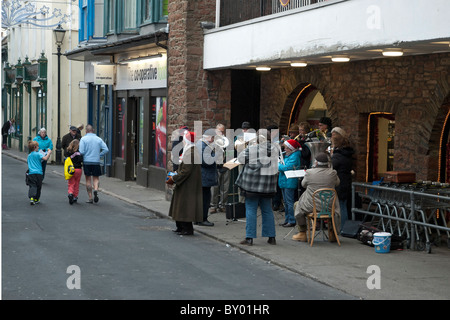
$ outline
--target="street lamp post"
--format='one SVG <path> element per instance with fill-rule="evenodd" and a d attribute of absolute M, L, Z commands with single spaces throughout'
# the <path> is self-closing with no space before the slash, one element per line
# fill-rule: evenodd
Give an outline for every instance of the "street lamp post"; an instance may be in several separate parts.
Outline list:
<path fill-rule="evenodd" d="M 61 57 L 61 47 L 65 34 L 66 30 L 62 29 L 61 25 L 57 25 L 59 26 L 53 30 L 55 35 L 57 48 L 57 71 L 58 85 L 57 91 L 58 89 L 57 106 L 57 131 L 56 154 L 56 164 L 62 164 L 62 152 L 61 148 L 60 127 L 60 116 L 61 94 L 61 67 L 60 63 Z"/>

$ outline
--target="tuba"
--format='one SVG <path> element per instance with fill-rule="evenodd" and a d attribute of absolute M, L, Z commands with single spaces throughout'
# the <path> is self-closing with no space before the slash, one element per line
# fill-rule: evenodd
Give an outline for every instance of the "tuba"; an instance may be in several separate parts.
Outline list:
<path fill-rule="evenodd" d="M 311 166 L 312 168 L 314 163 L 316 155 L 322 152 L 325 152 L 330 145 L 331 147 L 331 143 L 330 142 L 322 141 L 316 141 L 314 142 L 305 142 L 305 145 L 310 149 L 311 155 Z"/>
<path fill-rule="evenodd" d="M 223 149 L 226 149 L 229 144 L 229 139 L 227 137 L 219 135 L 216 135 L 214 138 L 214 143 L 219 147 Z"/>

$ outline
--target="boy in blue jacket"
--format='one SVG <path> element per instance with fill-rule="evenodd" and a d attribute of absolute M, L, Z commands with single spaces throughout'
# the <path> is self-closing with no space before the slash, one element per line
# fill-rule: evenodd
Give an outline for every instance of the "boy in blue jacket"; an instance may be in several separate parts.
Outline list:
<path fill-rule="evenodd" d="M 28 168 L 29 171 L 27 181 L 29 187 L 28 196 L 30 200 L 30 205 L 34 205 L 40 203 L 40 197 L 42 185 L 43 177 L 42 161 L 47 161 L 52 151 L 53 150 L 49 149 L 46 155 L 40 152 L 39 151 L 39 145 L 37 141 L 29 141 L 28 146 L 30 153 L 27 158 Z"/>
<path fill-rule="evenodd" d="M 301 151 L 299 150 L 300 146 L 299 142 L 293 139 L 291 139 L 284 142 L 285 149 L 284 164 L 279 162 L 278 168 L 279 172 L 279 176 L 278 183 L 281 190 L 285 206 L 285 222 L 280 226 L 287 227 L 294 227 L 296 224 L 294 213 L 294 204 L 295 194 L 298 188 L 298 178 L 292 178 L 288 179 L 285 174 L 285 171 L 294 170 L 299 170 L 300 168 Z"/>

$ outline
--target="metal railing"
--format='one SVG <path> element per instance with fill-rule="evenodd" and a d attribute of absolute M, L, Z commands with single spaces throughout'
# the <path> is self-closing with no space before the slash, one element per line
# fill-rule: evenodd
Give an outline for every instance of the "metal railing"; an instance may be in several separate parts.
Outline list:
<path fill-rule="evenodd" d="M 272 13 L 277 13 L 286 11 L 311 5 L 314 4 L 327 1 L 328 0 L 290 0 L 288 4 L 286 6 L 282 6 L 280 2 L 280 0 L 272 0 Z"/>
<path fill-rule="evenodd" d="M 260 17 L 287 11 L 308 6 L 327 1 L 330 0 L 290 0 L 288 4 L 284 7 L 280 2 L 280 0 L 248 0 L 244 1 L 226 0 L 216 0 L 216 27 L 229 25 L 241 22 Z"/>
<path fill-rule="evenodd" d="M 352 219 L 355 220 L 355 214 L 360 214 L 364 215 L 364 222 L 370 217 L 372 225 L 386 232 L 397 235 L 407 240 L 407 247 L 416 250 L 425 250 L 430 254 L 432 243 L 438 245 L 441 240 L 441 231 L 445 232 L 447 236 L 447 244 L 450 248 L 450 229 L 446 223 L 446 216 L 448 211 L 450 211 L 450 188 L 430 187 L 418 184 L 391 184 L 373 185 L 369 183 L 358 183 L 356 182 L 352 184 Z M 356 208 L 356 198 L 358 195 L 362 200 L 362 204 L 360 208 Z M 433 236 L 437 237 L 433 242 Z"/>

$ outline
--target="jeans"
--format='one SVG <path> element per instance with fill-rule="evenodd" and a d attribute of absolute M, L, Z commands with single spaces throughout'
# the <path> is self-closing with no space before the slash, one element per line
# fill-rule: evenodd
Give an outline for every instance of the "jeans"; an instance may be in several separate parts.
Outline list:
<path fill-rule="evenodd" d="M 283 188 L 281 190 L 284 201 L 285 207 L 285 223 L 288 223 L 295 224 L 296 222 L 294 215 L 294 208 L 295 194 L 297 191 L 297 189 Z"/>
<path fill-rule="evenodd" d="M 272 198 L 253 196 L 245 198 L 246 216 L 246 238 L 256 238 L 257 230 L 257 210 L 259 205 L 261 210 L 262 220 L 262 228 L 261 237 L 275 237 L 275 226 L 274 217 L 272 209 Z"/>

